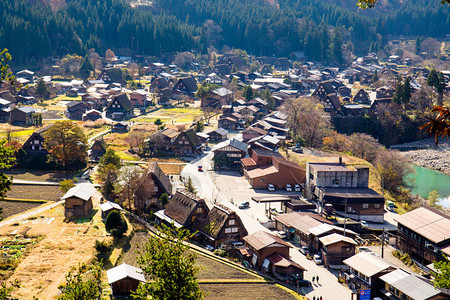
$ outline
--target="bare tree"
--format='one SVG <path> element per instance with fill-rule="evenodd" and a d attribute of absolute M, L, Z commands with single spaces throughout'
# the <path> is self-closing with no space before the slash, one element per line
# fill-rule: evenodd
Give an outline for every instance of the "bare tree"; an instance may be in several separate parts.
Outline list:
<path fill-rule="evenodd" d="M 122 204 L 126 201 L 128 202 L 130 212 L 133 210 L 131 205 L 134 200 L 134 194 L 138 187 L 138 181 L 141 176 L 142 172 L 141 168 L 137 166 L 125 166 L 120 169 L 115 189 L 118 193 L 120 197 Z"/>
<path fill-rule="evenodd" d="M 402 156 L 397 151 L 389 150 L 384 151 L 380 151 L 377 156 L 373 165 L 375 170 L 374 174 L 378 183 L 382 188 L 384 193 L 384 189 L 394 194 L 398 194 L 401 192 L 401 188 L 404 184 L 404 181 L 407 175 L 413 171 L 408 165 Z"/>
<path fill-rule="evenodd" d="M 160 153 L 162 151 L 167 150 L 167 147 L 164 139 L 162 135 L 157 133 L 149 137 L 148 142 L 149 155 L 150 153 L 151 155 Z"/>
<path fill-rule="evenodd" d="M 89 57 L 94 70 L 93 71 L 93 75 L 95 78 L 96 74 L 96 70 L 98 69 L 102 69 L 102 60 L 99 54 L 95 52 L 95 49 L 90 49 L 89 52 Z"/>
<path fill-rule="evenodd" d="M 300 98 L 292 98 L 286 101 L 282 109 L 284 113 L 288 116 L 288 121 L 292 134 L 293 139 L 302 138 L 305 142 L 307 146 L 314 147 L 320 146 L 324 138 L 331 128 L 330 115 L 323 110 L 323 106 L 313 97 L 304 97 Z"/>
<path fill-rule="evenodd" d="M 114 52 L 110 49 L 107 49 L 105 55 L 106 61 L 109 63 L 113 62 L 116 56 Z"/>
<path fill-rule="evenodd" d="M 147 203 L 151 198 L 154 192 L 155 186 L 153 180 L 149 180 L 149 176 L 151 176 L 150 172 L 146 169 L 136 181 L 136 188 L 134 192 L 134 207 L 140 215 L 145 209 Z"/>
<path fill-rule="evenodd" d="M 138 153 L 141 153 L 144 145 L 145 136 L 146 138 L 145 132 L 136 130 L 133 130 L 128 136 L 126 139 L 126 140 L 130 146 L 130 147 L 134 148 L 138 148 Z"/>
<path fill-rule="evenodd" d="M 214 115 L 218 113 L 218 112 L 215 108 L 211 107 L 206 107 L 202 108 L 203 117 L 205 121 L 205 122 L 209 124 L 211 119 Z"/>

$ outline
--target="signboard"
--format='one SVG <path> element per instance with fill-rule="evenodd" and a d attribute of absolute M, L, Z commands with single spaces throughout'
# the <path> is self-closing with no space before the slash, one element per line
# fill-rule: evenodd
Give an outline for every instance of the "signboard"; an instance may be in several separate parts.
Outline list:
<path fill-rule="evenodd" d="M 368 300 L 372 299 L 370 297 L 370 290 L 360 290 L 359 293 L 359 300 Z"/>

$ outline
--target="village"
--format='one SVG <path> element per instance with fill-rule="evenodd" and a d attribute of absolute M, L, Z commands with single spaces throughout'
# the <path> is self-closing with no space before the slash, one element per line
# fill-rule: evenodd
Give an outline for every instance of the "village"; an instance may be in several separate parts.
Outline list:
<path fill-rule="evenodd" d="M 381 61 L 373 52 L 355 59 L 349 68 L 342 69 L 305 61 L 302 52 L 293 58 L 255 57 L 236 51 L 218 56 L 206 63 L 192 59 L 178 66 L 174 63 L 177 54 L 166 54 L 155 63 L 143 56 L 112 56 L 102 59 L 102 68 L 94 65 L 84 80 L 74 76 L 62 76 L 62 64 L 55 63 L 46 74 L 21 69 L 14 74 L 20 87 L 0 90 L 0 133 L 16 150 L 16 165 L 3 173 L 13 176 L 12 189 L 0 203 L 4 207 L 0 230 L 5 257 L 13 257 L 12 246 L 17 240 L 24 254 L 0 273 L 3 278 L 22 281 L 15 294 L 21 299 L 55 297 L 71 264 L 90 261 L 96 254 L 95 243 L 113 240 L 113 233 L 104 226 L 111 211 L 119 212 L 129 225 L 114 241 L 104 265 L 103 279 L 112 297 L 127 296 L 146 280 L 133 254 L 138 242 L 149 238 L 161 224 L 187 229 L 193 234 L 191 246 L 205 264 L 224 265 L 232 277 L 202 277 L 199 285 L 208 292 L 207 299 L 227 299 L 239 297 L 232 290 L 249 293 L 261 286 L 261 293 L 255 299 L 371 299 L 449 299 L 450 291 L 432 285 L 433 262 L 450 257 L 450 216 L 435 208 L 422 206 L 408 211 L 384 195 L 384 187 L 377 183 L 371 163 L 350 153 L 317 149 L 315 142 L 321 135 L 303 141 L 292 137 L 292 99 L 308 99 L 325 114 L 317 118 L 328 118 L 337 130 L 346 128 L 348 134 L 387 111 L 395 113 L 396 86 L 408 84 L 413 95 L 427 87 L 430 70 L 416 65 L 410 58 L 394 54 Z M 83 130 L 86 137 L 87 156 L 78 170 L 60 170 L 48 159 L 55 153 L 49 149 L 48 132 L 68 120 Z M 119 156 L 116 178 L 109 179 L 102 157 Z M 428 98 L 415 99 L 401 104 L 418 110 L 433 106 Z M 450 92 L 450 71 L 440 71 L 444 85 L 442 93 Z M 389 146 L 411 141 L 379 135 Z M 404 139 L 427 135 L 414 132 L 405 126 Z M 105 187 L 107 181 L 111 186 L 120 183 L 122 191 L 115 194 Z M 73 184 L 64 192 L 58 188 L 67 180 Z M 423 59 L 432 58 L 434 54 L 422 53 Z M 38 270 L 36 259 L 46 264 Z M 42 278 L 31 278 L 33 272 L 41 274 Z M 13 206 L 25 203 L 23 210 Z M 250 66 L 260 66 L 252 71 Z"/>

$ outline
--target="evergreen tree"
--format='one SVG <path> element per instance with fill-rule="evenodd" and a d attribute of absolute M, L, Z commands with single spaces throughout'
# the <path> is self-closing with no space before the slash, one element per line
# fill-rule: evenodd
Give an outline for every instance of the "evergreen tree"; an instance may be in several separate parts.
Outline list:
<path fill-rule="evenodd" d="M 197 194 L 197 191 L 193 184 L 192 179 L 191 177 L 188 177 L 188 179 L 185 185 L 185 189 L 189 192 L 193 194 Z"/>
<path fill-rule="evenodd" d="M 373 75 L 372 80 L 374 83 L 378 81 L 379 80 L 378 76 L 377 71 L 376 69 Z"/>
<path fill-rule="evenodd" d="M 403 97 L 404 89 L 401 76 L 398 76 L 397 78 L 397 82 L 395 91 L 393 96 L 392 101 L 399 104 L 403 102 Z"/>
<path fill-rule="evenodd" d="M 427 85 L 431 87 L 435 87 L 436 88 L 439 84 L 439 79 L 437 71 L 433 68 L 430 72 L 427 78 Z"/>
<path fill-rule="evenodd" d="M 411 78 L 407 77 L 406 78 L 404 81 L 403 88 L 402 103 L 406 104 L 409 103 L 409 102 L 411 98 L 411 90 L 410 79 Z"/>
<path fill-rule="evenodd" d="M 80 73 L 83 79 L 87 79 L 90 75 L 90 72 L 94 70 L 89 57 L 86 53 L 86 55 L 82 60 L 80 66 Z"/>
<path fill-rule="evenodd" d="M 421 40 L 419 36 L 417 36 L 415 43 L 415 54 L 418 54 L 416 55 L 420 54 L 421 50 Z"/>
<path fill-rule="evenodd" d="M 37 83 L 36 86 L 36 93 L 38 96 L 41 102 L 42 102 L 48 93 L 48 90 L 46 85 L 43 79 L 44 78 L 40 78 Z"/>
<path fill-rule="evenodd" d="M 252 100 L 254 97 L 253 89 L 248 85 L 247 84 L 244 88 L 243 93 L 243 97 L 248 101 Z"/>

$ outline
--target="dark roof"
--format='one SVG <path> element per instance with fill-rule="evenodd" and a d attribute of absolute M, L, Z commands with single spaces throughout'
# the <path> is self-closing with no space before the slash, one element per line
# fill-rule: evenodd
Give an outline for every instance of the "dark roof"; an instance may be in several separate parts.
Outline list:
<path fill-rule="evenodd" d="M 175 130 L 171 128 L 165 128 L 165 129 L 159 132 L 159 134 L 163 135 L 171 139 L 179 135 L 178 131 Z"/>
<path fill-rule="evenodd" d="M 170 195 L 172 192 L 172 186 L 168 177 L 162 170 L 156 162 L 152 162 L 149 166 L 149 171 L 164 189 L 164 192 Z"/>
<path fill-rule="evenodd" d="M 221 65 L 216 65 L 216 67 L 217 71 L 221 74 L 219 75 L 222 76 L 229 75 L 231 71 L 231 69 L 228 64 L 223 64 Z"/>
<path fill-rule="evenodd" d="M 223 136 L 223 135 L 227 135 L 229 132 L 225 129 L 221 127 L 217 129 L 212 132 L 215 132 Z"/>
<path fill-rule="evenodd" d="M 331 81 L 324 81 L 321 83 L 325 91 L 326 95 L 336 93 L 336 91 Z"/>
<path fill-rule="evenodd" d="M 325 201 L 334 203 L 338 204 L 343 203 L 343 199 L 347 199 L 348 204 L 359 203 L 379 203 L 384 202 L 384 197 L 380 195 L 375 191 L 369 188 L 335 188 L 323 187 L 319 188 L 322 192 L 324 196 L 322 197 Z"/>
<path fill-rule="evenodd" d="M 108 76 L 112 82 L 122 83 L 123 81 L 123 75 L 122 69 L 118 68 L 107 68 L 109 69 L 104 69 L 104 71 Z M 101 77 L 97 78 L 100 79 L 100 78 Z"/>
<path fill-rule="evenodd" d="M 189 218 L 198 204 L 205 201 L 199 198 L 195 195 L 183 189 L 178 189 L 177 191 L 170 201 L 165 209 L 164 214 L 172 219 L 177 222 L 183 225 L 187 222 Z"/>
<path fill-rule="evenodd" d="M 104 149 L 106 150 L 108 146 L 104 140 L 103 137 L 98 137 L 100 138 L 96 138 L 93 142 L 91 148 L 90 146 L 91 150 L 95 144 L 100 144 L 103 148 Z"/>
<path fill-rule="evenodd" d="M 188 92 L 193 93 L 197 91 L 197 89 L 198 89 L 196 80 L 192 77 L 183 77 L 185 78 L 180 78 L 178 82 L 182 82 L 183 84 L 186 88 Z"/>
<path fill-rule="evenodd" d="M 336 110 L 337 111 L 341 111 L 341 106 L 340 101 L 336 93 L 332 93 L 334 94 L 329 94 L 323 99 L 327 99 L 328 98 L 332 103 Z"/>
<path fill-rule="evenodd" d="M 226 208 L 215 205 L 214 206 L 209 213 L 205 221 L 200 225 L 198 229 L 202 232 L 211 237 L 215 239 L 217 238 L 222 228 L 226 223 L 230 214 L 235 213 L 228 211 Z"/>
<path fill-rule="evenodd" d="M 191 128 L 192 129 L 185 130 L 184 132 L 186 136 L 187 136 L 194 148 L 200 147 L 202 143 L 201 142 L 198 136 L 197 136 L 195 131 Z"/>
<path fill-rule="evenodd" d="M 132 111 L 133 109 L 133 105 L 129 99 L 127 95 L 128 94 L 123 93 L 113 97 L 106 108 L 107 109 L 109 109 L 116 99 L 123 109 L 127 111 Z"/>
<path fill-rule="evenodd" d="M 67 108 L 71 108 L 75 106 L 80 105 L 80 104 L 84 106 L 84 103 L 80 101 L 72 101 L 66 104 Z"/>

